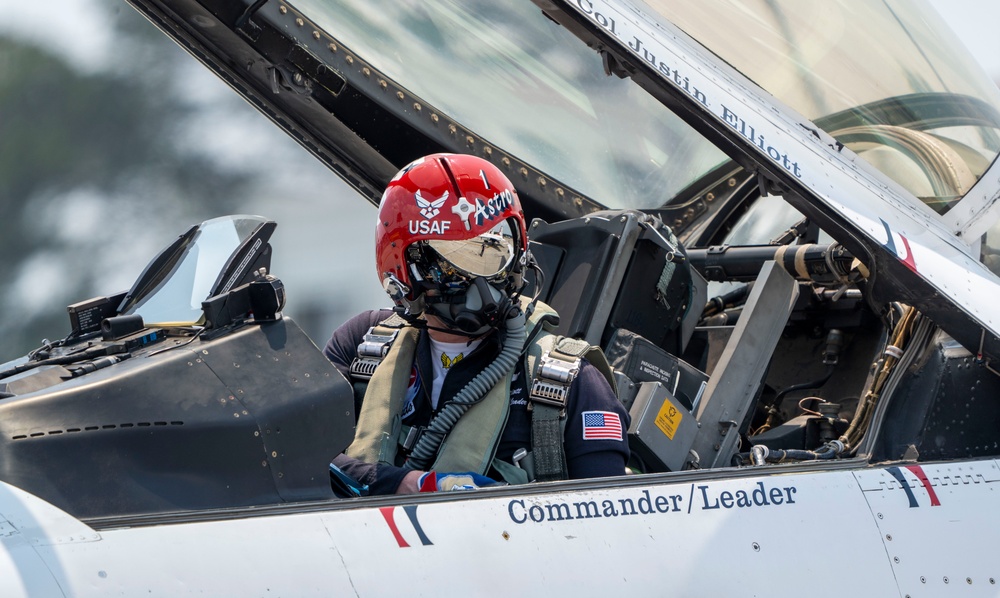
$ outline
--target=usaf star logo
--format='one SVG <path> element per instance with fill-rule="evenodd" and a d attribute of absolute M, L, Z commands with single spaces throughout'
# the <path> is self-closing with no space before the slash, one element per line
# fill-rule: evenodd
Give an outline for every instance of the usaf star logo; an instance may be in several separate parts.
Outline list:
<path fill-rule="evenodd" d="M 439 198 L 435 200 L 425 200 L 421 195 L 419 189 L 415 194 L 416 203 L 420 210 L 421 215 L 426 219 L 431 219 L 435 217 L 440 213 L 440 209 L 448 198 L 449 192 L 447 191 Z"/>

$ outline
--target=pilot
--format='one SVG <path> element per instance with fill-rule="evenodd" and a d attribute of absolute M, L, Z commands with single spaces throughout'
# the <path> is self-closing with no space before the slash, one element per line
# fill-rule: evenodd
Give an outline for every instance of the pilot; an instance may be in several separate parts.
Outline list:
<path fill-rule="evenodd" d="M 557 317 L 550 307 L 522 296 L 526 270 L 535 267 L 529 252 L 524 217 L 516 192 L 507 177 L 490 162 L 470 155 L 436 154 L 413 161 L 394 176 L 381 198 L 376 229 L 377 273 L 396 308 L 362 312 L 335 330 L 323 352 L 354 383 L 358 421 L 354 442 L 330 464 L 335 489 L 343 478 L 365 493 L 384 494 L 472 488 L 495 484 L 624 475 L 629 453 L 627 441 L 628 415 L 613 390 L 613 378 L 601 351 L 581 341 L 558 337 L 550 331 Z"/>

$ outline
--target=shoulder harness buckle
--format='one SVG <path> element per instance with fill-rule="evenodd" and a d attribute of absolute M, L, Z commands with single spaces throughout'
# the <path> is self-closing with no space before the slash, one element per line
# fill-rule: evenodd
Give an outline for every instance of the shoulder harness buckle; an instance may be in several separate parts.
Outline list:
<path fill-rule="evenodd" d="M 385 357 L 399 333 L 398 329 L 390 331 L 378 326 L 370 328 L 363 338 L 363 342 L 358 345 L 357 354 L 350 367 L 351 376 L 360 380 L 370 380 L 376 369 Z"/>
<path fill-rule="evenodd" d="M 529 411 L 534 403 L 560 408 L 560 417 L 565 415 L 570 386 L 579 372 L 581 364 L 581 356 L 561 350 L 561 342 L 552 350 L 542 354 L 529 391 Z"/>

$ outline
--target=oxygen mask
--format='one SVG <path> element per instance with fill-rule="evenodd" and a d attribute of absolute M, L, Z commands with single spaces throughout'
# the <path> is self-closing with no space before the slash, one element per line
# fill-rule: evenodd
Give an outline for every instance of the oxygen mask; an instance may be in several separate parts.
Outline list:
<path fill-rule="evenodd" d="M 408 250 L 410 276 L 422 290 L 425 311 L 441 319 L 447 326 L 470 336 L 479 336 L 500 325 L 507 316 L 513 301 L 512 297 L 520 288 L 520 276 L 514 274 L 518 252 L 510 226 L 505 220 L 486 233 L 463 240 L 428 240 L 413 244 Z"/>

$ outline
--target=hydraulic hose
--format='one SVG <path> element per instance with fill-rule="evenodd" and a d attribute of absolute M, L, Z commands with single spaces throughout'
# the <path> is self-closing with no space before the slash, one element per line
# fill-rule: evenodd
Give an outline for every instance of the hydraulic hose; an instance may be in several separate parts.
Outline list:
<path fill-rule="evenodd" d="M 918 313 L 916 309 L 910 306 L 905 306 L 903 314 L 892 335 L 891 343 L 885 349 L 881 368 L 877 371 L 868 390 L 860 401 L 847 431 L 840 438 L 850 452 L 855 450 L 866 432 L 872 414 L 883 389 L 895 366 L 902 356 Z"/>
<path fill-rule="evenodd" d="M 6 370 L 0 371 L 0 379 L 2 379 L 43 366 L 52 365 L 66 365 L 118 353 L 124 353 L 124 347 L 107 347 L 99 346 L 97 347 L 92 347 L 80 352 L 62 356 L 55 357 L 51 357 L 37 361 L 22 363 Z"/>
<path fill-rule="evenodd" d="M 501 351 L 495 360 L 472 379 L 457 393 L 453 399 L 445 404 L 419 437 L 404 467 L 411 470 L 426 470 L 432 462 L 445 438 L 458 420 L 470 407 L 483 399 L 486 395 L 500 380 L 514 369 L 520 357 L 526 338 L 525 315 L 519 308 L 516 314 L 505 321 L 506 335 Z"/>
<path fill-rule="evenodd" d="M 786 461 L 805 461 L 834 459 L 843 453 L 847 447 L 839 440 L 833 440 L 814 450 L 786 449 L 770 449 L 765 445 L 754 445 L 749 453 L 741 453 L 739 457 L 740 461 L 745 462 L 749 461 L 752 465 L 758 466 L 767 463 L 778 463 Z"/>

